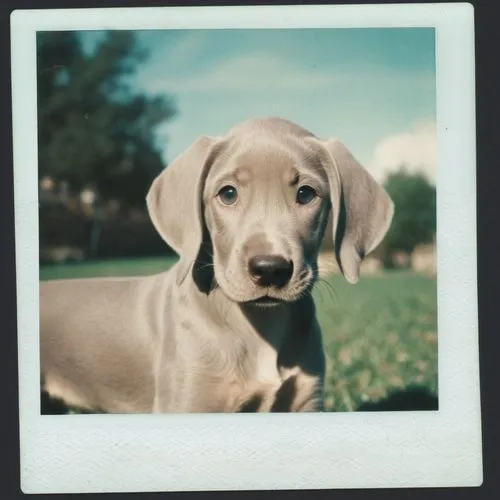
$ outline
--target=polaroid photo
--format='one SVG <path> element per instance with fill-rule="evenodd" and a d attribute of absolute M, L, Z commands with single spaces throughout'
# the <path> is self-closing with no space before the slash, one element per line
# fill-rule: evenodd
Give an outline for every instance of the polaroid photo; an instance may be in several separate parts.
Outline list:
<path fill-rule="evenodd" d="M 24 493 L 63 493 L 480 486 L 482 466 L 476 286 L 475 123 L 473 8 L 464 4 L 73 9 L 12 12 L 12 75 L 20 410 L 21 486 Z"/>

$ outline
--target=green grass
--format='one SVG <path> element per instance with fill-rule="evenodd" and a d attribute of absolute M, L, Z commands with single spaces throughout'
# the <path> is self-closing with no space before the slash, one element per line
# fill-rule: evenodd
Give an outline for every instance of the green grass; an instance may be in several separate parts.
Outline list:
<path fill-rule="evenodd" d="M 93 261 L 71 264 L 63 264 L 40 266 L 40 280 L 46 280 L 76 278 L 84 278 L 102 276 L 120 276 L 149 275 L 167 270 L 177 261 L 177 257 L 163 257 L 132 259 L 118 259 L 98 261 Z"/>
<path fill-rule="evenodd" d="M 340 276 L 333 275 L 318 284 L 314 293 L 320 323 L 322 327 L 327 358 L 326 402 L 327 408 L 342 411 L 356 410 L 364 403 L 376 402 L 383 399 L 395 391 L 417 386 L 437 395 L 437 299 L 436 280 L 405 271 L 394 271 L 375 276 L 362 277 L 358 284 L 350 285 Z M 175 262 L 174 258 L 129 259 L 40 267 L 41 280 L 103 276 L 147 275 L 168 269 Z"/>
<path fill-rule="evenodd" d="M 371 277 L 364 277 L 355 285 L 349 285 L 339 276 L 332 276 L 325 280 L 333 286 L 334 294 L 330 294 L 325 284 L 320 283 L 314 292 L 327 355 L 326 405 L 329 409 L 353 411 L 365 403 L 379 401 L 392 393 L 411 387 L 421 387 L 433 395 L 437 395 L 437 299 L 436 280 L 419 275 L 401 271 L 394 271 Z"/>

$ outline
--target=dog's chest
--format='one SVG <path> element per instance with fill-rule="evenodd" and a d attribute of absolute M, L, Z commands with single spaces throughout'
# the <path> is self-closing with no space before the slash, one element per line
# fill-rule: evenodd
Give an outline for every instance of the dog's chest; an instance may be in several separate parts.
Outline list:
<path fill-rule="evenodd" d="M 281 379 L 278 369 L 278 354 L 275 348 L 274 348 L 268 344 L 263 343 L 257 347 L 253 368 L 254 380 L 258 382 L 280 383 Z"/>
<path fill-rule="evenodd" d="M 221 395 L 219 411 L 241 411 L 242 407 L 256 396 L 260 399 L 259 408 L 263 405 L 265 399 L 272 398 L 275 392 L 280 386 L 282 382 L 277 366 L 278 355 L 273 347 L 263 342 L 259 342 L 252 345 L 247 345 L 242 349 L 238 349 L 238 354 L 232 358 L 236 363 L 227 371 L 230 375 L 221 380 L 221 386 L 225 387 Z M 262 411 L 260 408 L 253 411 Z"/>

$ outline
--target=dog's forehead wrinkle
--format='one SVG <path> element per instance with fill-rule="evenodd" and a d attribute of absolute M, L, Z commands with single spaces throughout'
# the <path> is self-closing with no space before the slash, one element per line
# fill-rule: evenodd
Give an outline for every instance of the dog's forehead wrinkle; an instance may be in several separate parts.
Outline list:
<path fill-rule="evenodd" d="M 284 189 L 288 186 L 295 186 L 303 177 L 314 176 L 320 182 L 324 180 L 325 174 L 323 166 L 316 150 L 300 136 L 296 136 L 288 134 L 276 135 L 265 128 L 259 129 L 233 136 L 214 163 L 207 182 L 233 181 L 243 186 L 250 185 L 261 191 L 266 186 L 272 183 Z"/>
<path fill-rule="evenodd" d="M 291 173 L 288 173 L 287 179 L 290 186 L 294 186 L 297 185 L 300 180 L 300 173 L 297 171 L 295 171 Z"/>
<path fill-rule="evenodd" d="M 241 165 L 241 166 L 236 167 L 234 171 L 234 176 L 237 182 L 243 185 L 247 184 L 251 181 L 253 177 L 251 168 L 245 165 Z"/>
<path fill-rule="evenodd" d="M 242 152 L 236 159 L 236 163 L 238 167 L 253 171 L 255 170 L 268 172 L 278 168 L 280 169 L 284 169 L 288 168 L 295 163 L 294 158 L 288 153 L 276 148 L 266 147 L 268 148 L 261 147 L 263 148 L 250 148 Z"/>

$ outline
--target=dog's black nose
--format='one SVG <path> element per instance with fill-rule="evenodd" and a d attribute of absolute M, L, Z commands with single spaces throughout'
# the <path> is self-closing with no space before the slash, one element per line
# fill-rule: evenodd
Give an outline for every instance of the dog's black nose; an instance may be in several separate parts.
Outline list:
<path fill-rule="evenodd" d="M 259 286 L 266 287 L 271 287 L 271 286 L 280 288 L 286 285 L 290 279 L 293 272 L 293 263 L 278 255 L 258 255 L 250 259 L 249 264 L 249 271 L 252 278 Z"/>

